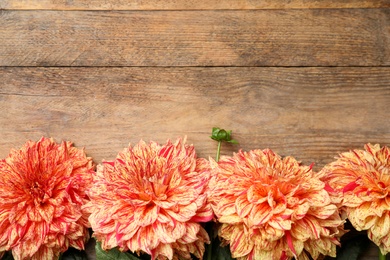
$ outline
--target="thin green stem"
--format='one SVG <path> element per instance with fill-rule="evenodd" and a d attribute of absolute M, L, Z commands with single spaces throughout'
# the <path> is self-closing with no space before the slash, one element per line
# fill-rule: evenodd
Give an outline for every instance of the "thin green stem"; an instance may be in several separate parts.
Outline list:
<path fill-rule="evenodd" d="M 386 255 L 383 255 L 381 251 L 379 249 L 379 260 L 386 260 Z"/>
<path fill-rule="evenodd" d="M 217 151 L 216 158 L 217 163 L 218 162 L 220 158 L 221 147 L 222 141 L 218 141 Z"/>

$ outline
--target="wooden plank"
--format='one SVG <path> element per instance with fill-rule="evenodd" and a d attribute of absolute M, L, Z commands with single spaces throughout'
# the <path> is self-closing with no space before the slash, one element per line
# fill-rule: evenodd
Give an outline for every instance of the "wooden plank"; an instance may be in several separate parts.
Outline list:
<path fill-rule="evenodd" d="M 311 9 L 307 10 L 212 11 L 127 11 L 107 12 L 75 11 L 66 12 L 58 11 L 1 11 L 0 16 L 1 29 L 0 34 L 0 66 L 386 66 L 390 65 L 390 9 Z"/>
<path fill-rule="evenodd" d="M 111 159 L 129 143 L 137 143 L 140 139 L 157 141 L 163 143 L 167 139 L 187 135 L 189 143 L 194 144 L 199 156 L 204 157 L 214 156 L 217 144 L 209 138 L 213 125 L 233 130 L 234 137 L 239 141 L 240 145 L 223 145 L 223 154 L 228 155 L 239 149 L 271 148 L 282 155 L 291 155 L 307 164 L 316 162 L 316 169 L 331 161 L 339 153 L 350 149 L 361 148 L 368 142 L 390 145 L 390 123 L 388 119 L 390 94 L 390 68 L 254 68 L 50 68 L 20 68 L 2 67 L 0 71 L 0 110 L 4 112 L 0 120 L 0 158 L 4 158 L 12 147 L 19 147 L 28 139 L 36 140 L 43 136 L 50 136 L 58 140 L 71 140 L 79 147 L 86 147 L 86 152 L 99 163 L 103 158 Z"/>
<path fill-rule="evenodd" d="M 38 9 L 63 10 L 210 10 L 221 9 L 225 10 L 234 9 L 246 10 L 253 9 L 287 9 L 326 8 L 379 8 L 390 7 L 390 0 L 327 0 L 321 1 L 293 0 L 289 1 L 281 0 L 226 0 L 169 0 L 140 0 L 136 1 L 112 0 L 75 0 L 71 1 L 65 0 L 2 0 L 0 3 L 0 8 L 7 9 L 29 10 Z"/>

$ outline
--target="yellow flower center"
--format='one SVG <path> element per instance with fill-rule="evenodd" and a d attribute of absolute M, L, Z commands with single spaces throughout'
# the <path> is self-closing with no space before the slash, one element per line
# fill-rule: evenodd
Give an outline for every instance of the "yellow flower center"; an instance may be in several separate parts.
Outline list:
<path fill-rule="evenodd" d="M 153 201 L 163 201 L 167 200 L 167 196 L 166 192 L 168 188 L 168 185 L 163 182 L 167 182 L 166 178 L 162 178 L 158 176 L 158 173 L 155 174 L 151 175 L 146 175 L 142 177 L 142 183 L 140 186 L 142 192 L 139 193 L 139 198 L 142 200 L 150 202 Z"/>
<path fill-rule="evenodd" d="M 35 181 L 34 181 L 30 187 L 29 192 L 36 205 L 45 203 L 49 196 L 42 185 L 39 182 Z"/>

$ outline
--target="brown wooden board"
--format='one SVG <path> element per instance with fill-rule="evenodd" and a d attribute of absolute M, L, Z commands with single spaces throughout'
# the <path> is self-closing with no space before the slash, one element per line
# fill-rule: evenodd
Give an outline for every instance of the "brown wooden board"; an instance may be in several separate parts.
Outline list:
<path fill-rule="evenodd" d="M 0 159 L 6 156 L 11 148 L 20 148 L 28 139 L 37 140 L 42 136 L 53 137 L 56 141 L 71 140 L 78 147 L 85 147 L 87 154 L 99 163 L 104 159 L 110 160 L 130 143 L 135 144 L 140 140 L 164 142 L 168 139 L 187 136 L 187 142 L 194 144 L 199 157 L 214 157 L 218 145 L 209 138 L 213 125 L 233 130 L 233 137 L 239 141 L 238 145 L 222 145 L 222 154 L 229 155 L 240 149 L 245 150 L 271 148 L 282 156 L 291 155 L 306 164 L 315 163 L 314 169 L 318 170 L 341 152 L 361 148 L 368 142 L 390 146 L 390 0 L 158 0 L 0 0 L 0 141 Z M 378 260 L 378 249 L 372 242 L 359 260 Z M 88 259 L 95 259 L 93 239 L 87 244 Z"/>
<path fill-rule="evenodd" d="M 75 0 L 71 1 L 65 0 L 1 0 L 0 7 L 6 9 L 18 9 L 22 10 L 37 9 L 68 10 L 195 10 L 236 9 L 276 9 L 287 8 L 291 9 L 296 8 L 302 9 L 309 8 L 367 8 L 390 7 L 390 1 L 386 0 L 323 0 L 319 1 L 311 0 L 292 0 L 288 1 L 284 0 L 198 0 L 139 0 L 135 1 L 123 0 Z"/>
<path fill-rule="evenodd" d="M 386 66 L 390 65 L 390 9 L 311 9 L 309 10 L 268 10 L 246 11 L 119 11 L 115 12 L 95 11 L 0 11 L 0 66 Z"/>
<path fill-rule="evenodd" d="M 291 155 L 307 164 L 316 163 L 316 170 L 331 161 L 338 153 L 361 147 L 368 142 L 390 145 L 390 123 L 388 116 L 390 93 L 390 68 L 0 68 L 0 108 L 3 114 L 0 118 L 0 158 L 4 158 L 12 147 L 18 148 L 29 139 L 36 140 L 43 136 L 52 137 L 56 140 L 71 140 L 79 147 L 85 147 L 88 154 L 98 162 L 104 159 L 111 159 L 130 143 L 134 144 L 142 139 L 146 141 L 153 140 L 163 143 L 167 140 L 187 135 L 188 142 L 194 144 L 199 156 L 207 158 L 216 152 L 216 143 L 209 138 L 213 125 L 233 130 L 233 137 L 239 141 L 240 145 L 223 145 L 223 154 L 231 155 L 233 151 L 270 148 L 284 156 Z"/>

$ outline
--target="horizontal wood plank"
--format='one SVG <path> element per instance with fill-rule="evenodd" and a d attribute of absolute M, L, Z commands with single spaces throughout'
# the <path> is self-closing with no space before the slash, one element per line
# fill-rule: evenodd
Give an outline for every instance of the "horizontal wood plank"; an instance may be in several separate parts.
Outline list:
<path fill-rule="evenodd" d="M 307 164 L 315 162 L 317 169 L 329 162 L 339 153 L 350 149 L 361 148 L 368 142 L 390 145 L 390 122 L 388 118 L 390 94 L 390 68 L 18 68 L 2 67 L 0 71 L 0 108 L 4 115 L 0 119 L 0 158 L 4 158 L 12 147 L 19 147 L 28 139 L 36 140 L 43 136 L 50 136 L 58 140 L 71 140 L 79 147 L 86 147 L 86 152 L 98 162 L 104 159 L 113 159 L 115 155 L 130 143 L 134 144 L 141 139 L 161 142 L 187 135 L 189 143 L 194 143 L 200 157 L 214 156 L 217 144 L 209 138 L 213 125 L 233 130 L 234 137 L 240 145 L 223 145 L 223 154 L 228 155 L 239 149 L 271 148 L 282 155 L 291 155 Z"/>
<path fill-rule="evenodd" d="M 63 10 L 212 10 L 221 9 L 225 10 L 234 9 L 288 9 L 325 8 L 379 8 L 390 7 L 390 2 L 387 0 L 324 0 L 321 1 L 293 0 L 288 1 L 284 0 L 210 0 L 140 0 L 136 1 L 120 0 L 75 0 L 71 1 L 65 0 L 2 0 L 0 3 L 0 8 L 7 9 L 29 10 L 38 9 Z"/>
<path fill-rule="evenodd" d="M 311 9 L 307 10 L 210 11 L 121 11 L 111 12 L 69 11 L 0 11 L 0 66 L 386 66 L 390 65 L 390 9 Z"/>

